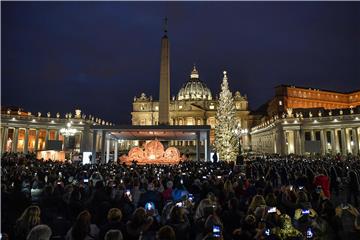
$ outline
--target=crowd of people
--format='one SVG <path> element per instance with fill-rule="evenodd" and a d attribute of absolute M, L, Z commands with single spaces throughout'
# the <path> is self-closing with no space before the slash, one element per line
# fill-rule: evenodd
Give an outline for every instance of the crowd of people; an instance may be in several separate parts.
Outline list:
<path fill-rule="evenodd" d="M 1 161 L 1 217 L 2 239 L 31 240 L 63 239 L 70 240 L 122 240 L 153 240 L 252 239 L 360 239 L 359 188 L 360 160 L 355 157 L 340 159 L 333 157 L 316 158 L 293 156 L 251 156 L 245 158 L 245 164 L 240 166 L 220 161 L 216 163 L 189 161 L 174 165 L 125 165 L 112 163 L 87 165 L 36 160 L 32 157 L 20 157 L 6 154 Z"/>

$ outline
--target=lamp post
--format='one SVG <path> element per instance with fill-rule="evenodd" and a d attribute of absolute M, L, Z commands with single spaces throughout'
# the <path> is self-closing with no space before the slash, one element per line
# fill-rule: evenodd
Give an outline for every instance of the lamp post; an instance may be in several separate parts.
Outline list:
<path fill-rule="evenodd" d="M 61 128 L 60 131 L 61 134 L 66 137 L 73 136 L 77 133 L 77 129 L 71 128 L 72 125 L 69 121 L 66 126 L 68 127 L 64 128 Z"/>
<path fill-rule="evenodd" d="M 234 130 L 235 134 L 239 140 L 238 149 L 238 155 L 240 156 L 242 153 L 242 149 L 240 139 L 240 137 L 244 136 L 248 134 L 248 129 L 246 128 L 242 128 L 240 127 L 240 123 L 236 126 L 238 127 Z"/>
<path fill-rule="evenodd" d="M 62 128 L 61 127 L 60 132 L 64 137 L 65 138 L 67 137 L 69 142 L 69 137 L 72 136 L 73 136 L 77 133 L 77 129 L 70 127 L 72 126 L 71 122 L 69 122 L 66 124 L 66 128 Z M 71 149 L 70 156 L 70 161 L 72 158 L 72 153 L 73 149 Z M 65 140 L 64 138 L 64 142 L 65 144 Z"/>

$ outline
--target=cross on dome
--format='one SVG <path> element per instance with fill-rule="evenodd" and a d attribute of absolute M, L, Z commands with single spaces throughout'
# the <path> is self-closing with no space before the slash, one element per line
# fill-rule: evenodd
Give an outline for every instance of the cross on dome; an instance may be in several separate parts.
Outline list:
<path fill-rule="evenodd" d="M 199 74 L 196 68 L 195 64 L 194 63 L 193 69 L 190 76 L 191 79 L 198 79 L 199 78 Z"/>

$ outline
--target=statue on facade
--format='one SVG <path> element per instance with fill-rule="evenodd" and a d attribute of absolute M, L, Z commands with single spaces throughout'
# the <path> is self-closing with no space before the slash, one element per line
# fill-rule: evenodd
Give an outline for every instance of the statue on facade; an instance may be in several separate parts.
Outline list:
<path fill-rule="evenodd" d="M 287 111 L 287 115 L 289 118 L 293 117 L 293 109 L 291 108 L 287 108 L 286 111 Z"/>

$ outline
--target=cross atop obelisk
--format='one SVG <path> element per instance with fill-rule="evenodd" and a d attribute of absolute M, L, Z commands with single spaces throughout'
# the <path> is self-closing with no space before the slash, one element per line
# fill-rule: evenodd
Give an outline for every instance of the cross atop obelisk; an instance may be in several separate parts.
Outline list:
<path fill-rule="evenodd" d="M 169 114 L 170 92 L 170 51 L 169 40 L 167 34 L 167 17 L 165 17 L 164 22 L 164 35 L 161 40 L 161 55 L 160 72 L 160 76 L 159 99 L 159 125 L 169 125 Z"/>
<path fill-rule="evenodd" d="M 168 24 L 167 21 L 168 23 L 168 19 L 166 16 L 164 19 L 164 32 L 166 36 L 167 32 Z"/>

